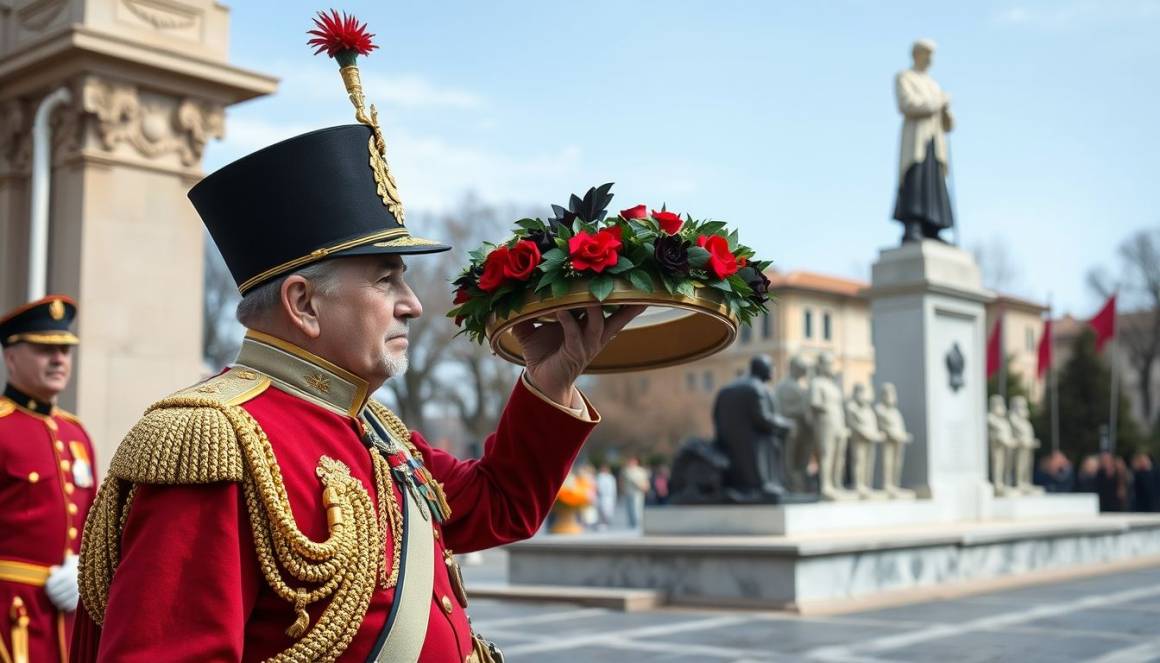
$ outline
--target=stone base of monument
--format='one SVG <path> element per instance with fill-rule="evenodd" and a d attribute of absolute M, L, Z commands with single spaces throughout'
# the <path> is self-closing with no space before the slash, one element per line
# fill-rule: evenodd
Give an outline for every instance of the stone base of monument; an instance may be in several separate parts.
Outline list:
<path fill-rule="evenodd" d="M 989 489 L 956 499 L 874 500 L 854 502 L 821 502 L 781 505 L 703 505 L 646 507 L 643 520 L 643 533 L 647 536 L 715 536 L 748 535 L 785 536 L 849 532 L 887 527 L 905 527 L 982 520 L 1016 520 L 1036 518 L 1091 517 L 1098 513 L 1098 498 L 1093 494 L 1038 494 L 1007 497 L 991 497 Z"/>
<path fill-rule="evenodd" d="M 604 587 L 658 590 L 673 604 L 742 606 L 810 612 L 836 610 L 894 596 L 922 595 L 922 590 L 937 590 L 1086 569 L 1109 564 L 1125 564 L 1148 558 L 1160 560 L 1160 516 L 1141 514 L 946 523 L 779 536 L 746 535 L 734 536 L 634 536 L 589 535 L 562 537 L 544 536 L 509 546 L 509 581 L 513 586 Z"/>

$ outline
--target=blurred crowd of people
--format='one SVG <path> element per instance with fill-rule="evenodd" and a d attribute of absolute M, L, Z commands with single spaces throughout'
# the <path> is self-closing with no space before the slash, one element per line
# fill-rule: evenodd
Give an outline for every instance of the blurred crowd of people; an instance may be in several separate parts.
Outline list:
<path fill-rule="evenodd" d="M 1155 459 L 1147 453 L 1137 452 L 1128 457 L 1119 456 L 1107 451 L 1086 456 L 1081 461 L 1077 470 L 1067 456 L 1061 452 L 1056 451 L 1040 459 L 1036 469 L 1034 481 L 1050 493 L 1085 492 L 1098 494 L 1101 512 L 1160 512 L 1160 473 L 1157 469 Z"/>
<path fill-rule="evenodd" d="M 619 525 L 634 529 L 640 528 L 644 505 L 661 505 L 667 503 L 669 494 L 668 481 L 669 471 L 667 467 L 659 464 L 646 468 L 636 456 L 629 456 L 618 467 L 605 462 L 598 467 L 588 463 L 580 464 L 574 471 L 571 484 L 589 492 L 586 506 L 581 509 L 580 522 L 588 530 L 605 530 Z M 619 508 L 624 514 L 623 522 L 616 516 Z"/>

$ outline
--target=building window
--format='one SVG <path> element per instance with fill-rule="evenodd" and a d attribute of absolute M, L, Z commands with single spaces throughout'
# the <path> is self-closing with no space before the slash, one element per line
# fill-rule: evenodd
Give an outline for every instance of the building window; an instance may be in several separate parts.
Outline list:
<path fill-rule="evenodd" d="M 822 319 L 823 327 L 823 340 L 830 341 L 832 337 L 832 332 L 831 315 L 829 312 L 825 312 Z"/>
<path fill-rule="evenodd" d="M 772 314 L 767 311 L 762 315 L 762 338 L 766 340 L 772 338 Z"/>
<path fill-rule="evenodd" d="M 696 389 L 696 378 L 695 374 L 690 372 L 686 376 L 686 381 L 688 390 L 693 391 Z"/>
<path fill-rule="evenodd" d="M 747 344 L 751 342 L 752 338 L 752 329 L 749 323 L 741 326 L 740 343 L 743 344 Z"/>
<path fill-rule="evenodd" d="M 808 339 L 813 338 L 813 318 L 811 310 L 808 309 L 804 311 L 804 337 Z"/>
<path fill-rule="evenodd" d="M 703 383 L 705 391 L 712 391 L 714 387 L 714 381 L 712 372 L 706 370 L 703 375 Z"/>

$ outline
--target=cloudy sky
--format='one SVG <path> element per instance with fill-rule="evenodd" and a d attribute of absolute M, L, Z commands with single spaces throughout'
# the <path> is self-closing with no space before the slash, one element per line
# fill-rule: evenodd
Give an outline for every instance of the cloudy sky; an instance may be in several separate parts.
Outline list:
<path fill-rule="evenodd" d="M 641 202 L 736 223 L 744 240 L 783 270 L 804 269 L 865 279 L 879 249 L 895 243 L 900 229 L 891 221 L 900 123 L 893 99 L 892 76 L 909 65 L 909 44 L 923 35 L 939 43 L 932 74 L 951 95 L 958 126 L 951 139 L 953 186 L 963 246 L 1002 244 L 1018 269 L 1007 289 L 1086 317 L 1100 305 L 1084 284 L 1084 272 L 1094 265 L 1114 266 L 1115 247 L 1133 230 L 1160 226 L 1156 181 L 1160 178 L 1160 72 L 1160 0 L 1090 0 L 941 2 L 676 0 L 559 2 L 380 2 L 348 0 L 343 7 L 367 22 L 381 48 L 360 62 L 369 99 L 379 106 L 399 187 L 409 211 L 449 209 L 469 191 L 492 202 L 544 206 L 599 183 L 615 181 L 616 209 Z M 237 65 L 281 78 L 277 94 L 230 108 L 226 139 L 208 148 L 207 171 L 282 137 L 354 120 L 333 63 L 304 45 L 315 3 L 296 0 L 232 0 L 231 61 Z"/>

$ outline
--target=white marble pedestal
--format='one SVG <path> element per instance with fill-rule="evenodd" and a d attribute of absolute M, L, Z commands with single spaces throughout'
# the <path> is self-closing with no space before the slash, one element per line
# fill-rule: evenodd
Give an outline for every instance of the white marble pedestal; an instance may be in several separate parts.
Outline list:
<path fill-rule="evenodd" d="M 729 605 L 801 611 L 840 610 L 852 601 L 896 600 L 900 596 L 921 597 L 923 590 L 980 583 L 1035 574 L 1087 571 L 1104 564 L 1160 557 L 1160 514 L 1140 514 L 957 523 L 785 536 L 633 536 L 619 535 L 541 536 L 508 547 L 510 584 L 517 587 L 607 587 L 658 590 L 669 602 L 698 605 Z"/>
<path fill-rule="evenodd" d="M 882 250 L 872 269 L 871 287 L 866 293 L 870 300 L 875 364 L 874 384 L 893 383 L 897 390 L 900 411 L 915 440 L 906 449 L 902 485 L 955 510 L 958 518 L 969 519 L 980 517 L 984 494 L 988 492 L 986 455 L 985 304 L 995 297 L 982 287 L 980 270 L 969 253 L 938 241 L 927 240 Z"/>

